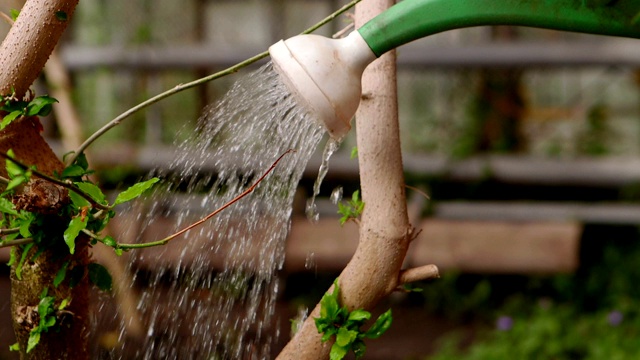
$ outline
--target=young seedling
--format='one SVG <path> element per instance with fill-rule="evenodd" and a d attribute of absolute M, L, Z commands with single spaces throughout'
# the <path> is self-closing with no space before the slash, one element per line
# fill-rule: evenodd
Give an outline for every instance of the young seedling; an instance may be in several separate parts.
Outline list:
<path fill-rule="evenodd" d="M 363 324 L 371 318 L 371 313 L 362 309 L 358 309 L 350 311 L 339 303 L 339 294 L 340 290 L 337 278 L 334 282 L 334 289 L 333 293 L 326 293 L 321 300 L 320 317 L 314 319 L 318 332 L 323 334 L 322 341 L 326 342 L 335 336 L 335 341 L 330 350 L 330 360 L 342 360 L 352 349 L 357 359 L 361 358 L 364 354 L 366 349 L 364 342 L 364 338 L 375 339 L 380 337 L 391 325 L 392 320 L 391 309 L 380 315 L 373 325 L 366 331 L 359 329 Z"/>

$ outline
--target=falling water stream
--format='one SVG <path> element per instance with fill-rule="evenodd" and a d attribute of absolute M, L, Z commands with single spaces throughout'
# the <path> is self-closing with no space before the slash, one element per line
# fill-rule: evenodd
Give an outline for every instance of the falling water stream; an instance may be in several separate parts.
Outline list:
<path fill-rule="evenodd" d="M 207 109 L 199 121 L 199 130 L 178 146 L 168 170 L 157 171 L 167 185 L 158 189 L 151 197 L 153 201 L 130 220 L 139 241 L 149 241 L 157 228 L 175 230 L 190 224 L 233 198 L 255 182 L 281 154 L 293 148 L 253 192 L 206 223 L 163 247 L 132 252 L 131 264 L 151 263 L 156 265 L 148 271 L 135 273 L 135 282 L 144 284 L 145 290 L 140 294 L 138 309 L 142 316 L 146 333 L 142 339 L 132 340 L 123 329 L 115 358 L 158 359 L 270 359 L 271 345 L 278 335 L 274 310 L 278 286 L 274 275 L 283 266 L 285 239 L 290 227 L 293 196 L 306 164 L 324 134 L 323 126 L 298 106 L 269 64 L 255 73 L 240 80 L 221 101 Z"/>

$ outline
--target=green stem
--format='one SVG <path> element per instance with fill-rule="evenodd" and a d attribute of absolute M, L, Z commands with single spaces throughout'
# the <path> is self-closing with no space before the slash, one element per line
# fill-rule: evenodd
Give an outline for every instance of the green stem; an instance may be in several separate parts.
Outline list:
<path fill-rule="evenodd" d="M 118 125 L 125 119 L 139 111 L 170 96 L 180 92 L 206 83 L 222 77 L 228 75 L 232 74 L 249 65 L 268 56 L 269 52 L 265 51 L 219 72 L 210 75 L 185 84 L 180 84 L 169 90 L 159 94 L 131 108 L 112 120 L 94 133 L 70 156 L 68 164 L 73 164 L 77 157 L 82 153 L 96 140 L 112 128 Z M 334 19 L 354 6 L 362 0 L 353 0 L 316 24 L 302 32 L 302 34 L 309 34 Z"/>
<path fill-rule="evenodd" d="M 11 157 L 8 154 L 0 152 L 0 156 L 12 162 L 24 170 L 30 171 L 38 177 L 60 186 L 72 191 L 73 191 L 88 201 L 93 206 L 100 209 L 105 210 L 112 210 L 109 206 L 101 204 L 95 201 L 91 196 L 74 185 L 61 180 L 57 179 L 30 167 Z"/>

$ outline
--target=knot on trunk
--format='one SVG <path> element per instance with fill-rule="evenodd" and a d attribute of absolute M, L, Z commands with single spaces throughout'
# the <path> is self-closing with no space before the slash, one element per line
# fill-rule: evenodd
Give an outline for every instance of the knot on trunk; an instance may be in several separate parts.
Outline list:
<path fill-rule="evenodd" d="M 56 214 L 65 205 L 69 203 L 68 190 L 63 187 L 42 179 L 32 179 L 24 188 L 22 194 L 14 196 L 13 201 L 18 211 L 21 210 L 43 214 Z"/>

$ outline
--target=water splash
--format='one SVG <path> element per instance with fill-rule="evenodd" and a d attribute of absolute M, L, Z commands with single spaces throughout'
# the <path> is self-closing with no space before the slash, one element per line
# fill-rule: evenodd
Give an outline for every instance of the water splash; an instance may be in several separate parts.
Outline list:
<path fill-rule="evenodd" d="M 317 223 L 319 219 L 319 215 L 315 201 L 316 198 L 319 194 L 321 185 L 329 169 L 329 160 L 334 153 L 339 149 L 342 139 L 336 139 L 330 138 L 326 144 L 323 152 L 321 165 L 319 169 L 318 176 L 314 184 L 312 197 L 307 202 L 305 213 L 308 219 L 313 223 Z"/>
<path fill-rule="evenodd" d="M 343 187 L 341 186 L 337 186 L 332 192 L 330 197 L 330 201 L 335 205 L 339 203 L 342 200 L 343 196 Z"/>
<path fill-rule="evenodd" d="M 168 171 L 157 171 L 169 185 L 153 194 L 154 202 L 148 205 L 138 237 L 140 241 L 154 240 L 157 229 L 165 229 L 166 233 L 189 224 L 233 198 L 253 183 L 285 151 L 292 148 L 297 152 L 285 156 L 271 174 L 249 195 L 201 227 L 190 231 L 167 246 L 132 253 L 131 262 L 135 268 L 153 264 L 147 271 L 137 273 L 138 282 L 147 288 L 141 295 L 138 308 L 145 320 L 149 335 L 135 343 L 122 332 L 119 352 L 136 359 L 185 359 L 189 358 L 242 359 L 259 359 L 270 358 L 271 345 L 277 332 L 273 327 L 274 304 L 278 290 L 274 275 L 284 263 L 284 241 L 290 227 L 290 218 L 294 193 L 305 166 L 324 133 L 322 126 L 297 106 L 269 64 L 254 74 L 239 81 L 219 103 L 207 109 L 199 122 L 199 132 L 178 147 Z"/>

